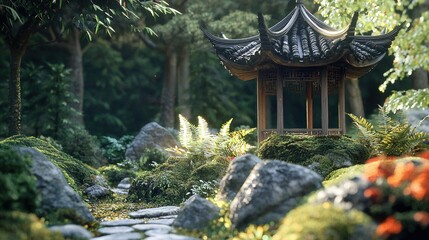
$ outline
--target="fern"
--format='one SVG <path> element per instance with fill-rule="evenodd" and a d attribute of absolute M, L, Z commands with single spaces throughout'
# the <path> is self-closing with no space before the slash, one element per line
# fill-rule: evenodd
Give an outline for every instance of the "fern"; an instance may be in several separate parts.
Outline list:
<path fill-rule="evenodd" d="M 182 146 L 186 148 L 190 148 L 190 144 L 193 140 L 193 136 L 192 129 L 193 127 L 186 118 L 179 114 L 179 123 L 180 127 L 179 134 L 179 140 Z"/>
<path fill-rule="evenodd" d="M 354 124 L 360 132 L 361 136 L 360 140 L 372 150 L 372 155 L 380 155 L 380 154 L 392 156 L 397 156 L 414 153 L 422 148 L 429 140 L 429 133 L 422 132 L 418 132 L 417 128 L 426 118 L 422 119 L 417 126 L 413 126 L 406 122 L 395 119 L 388 115 L 386 111 L 381 107 L 379 110 L 379 118 L 377 121 L 377 127 L 376 127 L 362 117 L 358 117 L 352 114 L 348 114 L 351 118 Z"/>

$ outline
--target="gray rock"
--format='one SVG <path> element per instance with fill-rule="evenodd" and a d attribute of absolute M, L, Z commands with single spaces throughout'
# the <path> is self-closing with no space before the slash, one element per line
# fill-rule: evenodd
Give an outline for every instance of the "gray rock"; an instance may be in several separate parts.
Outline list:
<path fill-rule="evenodd" d="M 86 194 L 89 198 L 96 199 L 100 199 L 104 197 L 109 196 L 111 193 L 109 189 L 105 187 L 98 185 L 94 185 L 85 189 L 84 194 Z"/>
<path fill-rule="evenodd" d="M 194 195 L 186 201 L 184 205 L 176 218 L 173 223 L 174 228 L 175 227 L 189 229 L 202 229 L 208 225 L 211 221 L 219 216 L 219 208 L 209 201 L 197 195 Z"/>
<path fill-rule="evenodd" d="M 134 232 L 130 232 L 132 233 L 121 233 L 109 235 L 99 237 L 95 238 L 92 238 L 92 240 L 141 240 L 142 238 L 142 234 Z"/>
<path fill-rule="evenodd" d="M 360 177 L 354 177 L 354 178 L 341 182 L 341 183 L 330 186 L 325 189 L 320 190 L 315 194 L 311 200 L 311 202 L 318 203 L 331 202 L 340 207 L 346 210 L 356 209 L 363 211 L 370 207 L 371 203 L 369 199 L 364 196 L 364 190 L 368 188 L 370 184 L 367 180 Z"/>
<path fill-rule="evenodd" d="M 16 149 L 18 154 L 27 155 L 32 159 L 31 173 L 37 178 L 36 187 L 41 197 L 40 209 L 46 213 L 53 213 L 59 209 L 69 209 L 74 210 L 77 215 L 87 222 L 92 222 L 94 219 L 88 208 L 84 205 L 80 197 L 68 184 L 61 170 L 54 165 L 45 155 L 32 148 L 26 147 L 17 147 Z"/>
<path fill-rule="evenodd" d="M 174 234 L 168 234 L 164 235 L 152 236 L 145 239 L 146 240 L 197 240 L 197 239 L 192 237 L 180 235 Z"/>
<path fill-rule="evenodd" d="M 105 176 L 99 175 L 98 174 L 95 178 L 94 183 L 94 185 L 99 185 L 106 188 L 110 188 L 109 187 L 107 180 L 103 177 Z"/>
<path fill-rule="evenodd" d="M 102 235 L 107 235 L 121 233 L 127 233 L 132 232 L 135 230 L 131 227 L 125 226 L 117 226 L 115 227 L 103 227 L 99 229 L 98 228 L 98 232 Z"/>
<path fill-rule="evenodd" d="M 149 230 L 145 232 L 144 231 L 145 236 L 149 237 L 163 235 L 167 235 L 169 234 L 169 230 L 163 229 L 152 229 L 154 230 Z"/>
<path fill-rule="evenodd" d="M 65 238 L 72 239 L 77 239 L 84 240 L 91 239 L 91 234 L 88 230 L 81 226 L 72 224 L 66 224 L 68 225 L 58 226 L 53 226 L 48 229 L 51 231 L 56 232 L 60 232 Z"/>
<path fill-rule="evenodd" d="M 416 126 L 417 126 L 417 131 L 429 133 L 429 118 L 427 118 L 422 122 L 421 122 L 425 117 L 429 115 L 429 108 L 425 108 L 427 109 L 410 109 L 405 111 L 405 113 L 407 120 L 411 125 Z"/>
<path fill-rule="evenodd" d="M 177 215 L 165 215 L 167 216 L 162 216 L 158 218 L 160 219 L 173 219 L 177 218 Z"/>
<path fill-rule="evenodd" d="M 171 231 L 173 228 L 171 226 L 159 224 L 139 224 L 132 226 L 136 231 L 145 231 L 161 229 L 167 231 Z"/>
<path fill-rule="evenodd" d="M 180 146 L 180 145 L 169 131 L 161 126 L 155 122 L 151 122 L 143 127 L 135 138 L 131 143 L 127 149 L 125 155 L 126 159 L 133 161 L 138 161 L 143 154 L 145 149 L 157 149 L 164 152 L 168 154 L 165 150 L 167 148 L 172 148 L 176 146 Z"/>
<path fill-rule="evenodd" d="M 220 188 L 218 193 L 218 197 L 222 199 L 232 201 L 235 196 L 241 187 L 256 164 L 263 162 L 259 158 L 251 154 L 247 154 L 236 158 L 232 161 L 228 167 L 226 174 L 222 179 L 220 183 Z"/>
<path fill-rule="evenodd" d="M 147 223 L 150 224 L 157 224 L 168 225 L 172 225 L 172 224 L 175 219 L 151 219 L 153 220 L 148 220 Z"/>
<path fill-rule="evenodd" d="M 322 178 L 316 173 L 304 167 L 276 160 L 269 160 L 256 165 L 231 203 L 230 210 L 230 217 L 234 227 L 241 228 L 251 224 L 264 224 L 273 221 L 278 221 L 284 217 L 288 212 L 298 204 L 301 198 L 309 193 L 322 187 Z"/>
<path fill-rule="evenodd" d="M 142 209 L 134 212 L 130 212 L 128 215 L 132 218 L 154 218 L 168 215 L 172 215 L 177 214 L 180 208 L 176 206 L 163 206 L 165 207 L 154 208 Z"/>
<path fill-rule="evenodd" d="M 122 220 L 105 221 L 100 223 L 101 226 L 103 227 L 107 227 L 124 226 L 130 226 L 138 224 L 140 224 L 144 223 L 144 220 L 136 219 L 120 219 Z"/>
<path fill-rule="evenodd" d="M 125 178 L 121 180 L 117 187 L 117 188 L 122 189 L 129 189 L 131 186 L 131 179 L 129 178 Z"/>
<path fill-rule="evenodd" d="M 129 189 L 122 189 L 118 188 L 114 188 L 109 190 L 113 191 L 111 192 L 121 195 L 127 195 L 129 191 Z"/>

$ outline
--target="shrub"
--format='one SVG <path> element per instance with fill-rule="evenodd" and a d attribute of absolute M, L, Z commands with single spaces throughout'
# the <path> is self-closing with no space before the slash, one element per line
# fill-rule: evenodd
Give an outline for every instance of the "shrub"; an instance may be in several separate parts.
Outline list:
<path fill-rule="evenodd" d="M 137 175 L 136 174 L 134 170 L 128 168 L 124 168 L 116 165 L 110 165 L 99 168 L 98 170 L 108 181 L 110 186 L 115 186 L 123 179 L 128 177 L 133 178 Z"/>
<path fill-rule="evenodd" d="M 144 149 L 143 153 L 139 160 L 139 169 L 142 170 L 148 170 L 152 169 L 157 165 L 165 162 L 168 157 L 166 153 L 158 149 L 155 148 L 151 149 L 147 148 L 145 149 Z"/>
<path fill-rule="evenodd" d="M 346 136 L 317 136 L 295 135 L 281 135 L 275 134 L 260 143 L 257 153 L 262 159 L 275 159 L 310 167 L 315 171 L 324 176 L 333 170 L 349 165 L 363 163 L 369 156 L 369 151 L 364 145 Z"/>
<path fill-rule="evenodd" d="M 34 148 L 47 156 L 63 173 L 70 186 L 76 191 L 80 193 L 85 186 L 92 185 L 95 179 L 95 176 L 98 175 L 98 171 L 63 152 L 62 152 L 51 145 L 47 142 L 37 138 L 33 137 L 18 136 L 14 136 L 6 139 L 2 141 L 0 141 L 0 145 L 6 145 L 25 146 Z"/>
<path fill-rule="evenodd" d="M 29 214 L 15 211 L 13 212 L 5 212 L 1 211 L 0 214 L 0 239 L 15 240 L 62 240 L 63 238 L 61 234 L 59 233 L 49 231 L 45 226 L 43 221 L 39 219 L 33 214 Z"/>
<path fill-rule="evenodd" d="M 372 239 L 375 228 L 370 217 L 369 217 L 362 212 L 355 210 L 346 211 L 336 207 L 329 203 L 325 203 L 321 205 L 307 204 L 298 207 L 290 211 L 283 221 L 276 234 L 274 235 L 273 240 L 287 240 L 316 239 L 320 240 L 339 239 Z"/>
<path fill-rule="evenodd" d="M 348 114 L 352 119 L 354 124 L 360 132 L 360 141 L 371 149 L 371 155 L 378 155 L 399 156 L 407 154 L 412 154 L 428 147 L 429 137 L 429 133 L 419 132 L 416 130 L 418 126 L 413 126 L 403 120 L 388 115 L 383 108 L 380 108 L 378 117 L 374 125 L 362 117 L 358 117 L 352 114 Z M 425 117 L 421 122 L 425 120 Z"/>
<path fill-rule="evenodd" d="M 106 137 L 108 136 L 103 137 L 100 139 L 100 143 L 102 150 L 103 156 L 107 159 L 110 164 L 115 164 L 119 163 L 123 161 L 125 157 L 125 152 L 129 144 L 133 141 L 134 137 L 134 136 L 129 135 L 125 135 L 119 139 L 116 139 L 112 137 Z"/>
<path fill-rule="evenodd" d="M 63 129 L 60 133 L 58 138 L 58 142 L 63 148 L 62 150 L 73 157 L 84 163 L 94 167 L 98 167 L 102 165 L 101 161 L 102 159 L 102 153 L 100 148 L 96 137 L 90 135 L 86 130 L 81 127 L 76 127 L 72 128 Z"/>
<path fill-rule="evenodd" d="M 25 157 L 20 157 L 14 150 L 7 146 L 0 145 L 0 186 L 2 186 L 2 194 L 0 194 L 0 211 L 20 211 L 31 212 L 35 210 L 38 204 L 39 199 L 37 195 L 36 184 L 36 180 L 30 171 L 31 165 L 31 160 Z"/>

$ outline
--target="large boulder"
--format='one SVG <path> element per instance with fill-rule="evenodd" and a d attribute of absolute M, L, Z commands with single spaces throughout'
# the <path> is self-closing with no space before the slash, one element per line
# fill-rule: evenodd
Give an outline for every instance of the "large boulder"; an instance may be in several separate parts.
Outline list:
<path fill-rule="evenodd" d="M 146 149 L 157 149 L 163 152 L 167 152 L 164 150 L 167 148 L 172 148 L 176 146 L 180 146 L 180 145 L 169 131 L 155 122 L 150 122 L 152 123 L 147 124 L 141 129 L 139 133 L 131 143 L 127 149 L 125 155 L 126 159 L 134 161 L 138 161 L 143 154 Z"/>
<path fill-rule="evenodd" d="M 250 224 L 264 224 L 282 219 L 290 210 L 297 206 L 301 198 L 309 193 L 322 187 L 322 179 L 320 175 L 304 167 L 275 160 L 269 160 L 257 164 L 253 169 L 248 177 L 231 203 L 230 210 L 230 216 L 233 226 L 239 228 L 243 228 Z"/>
<path fill-rule="evenodd" d="M 422 122 L 421 122 L 425 117 L 429 115 L 429 108 L 425 108 L 427 109 L 410 109 L 405 111 L 405 113 L 407 120 L 411 125 L 416 126 L 418 131 L 429 133 L 429 118 L 426 118 L 426 120 Z"/>
<path fill-rule="evenodd" d="M 58 210 L 71 209 L 83 220 L 89 222 L 94 221 L 94 218 L 88 209 L 83 203 L 80 197 L 68 184 L 62 172 L 43 154 L 32 148 L 26 147 L 17 147 L 16 149 L 18 154 L 29 156 L 32 160 L 31 172 L 37 178 L 36 187 L 41 196 L 41 203 L 40 207 L 43 212 L 48 213 L 52 213 Z"/>
<path fill-rule="evenodd" d="M 66 224 L 68 225 L 58 226 L 53 226 L 48 229 L 51 231 L 56 232 L 60 232 L 66 239 L 70 239 L 87 240 L 91 239 L 91 234 L 88 230 L 81 226 L 72 224 Z"/>
<path fill-rule="evenodd" d="M 256 164 L 257 164 L 263 161 L 254 155 L 250 154 L 246 154 L 233 160 L 228 167 L 226 174 L 222 179 L 220 183 L 220 187 L 218 192 L 218 196 L 220 199 L 232 201 L 243 184 Z"/>
<path fill-rule="evenodd" d="M 210 222 L 219 216 L 220 208 L 216 206 L 212 203 L 206 199 L 201 197 L 198 195 L 194 195 L 187 200 L 184 205 L 181 209 L 176 219 L 174 220 L 173 225 L 175 227 L 188 229 L 193 230 L 197 230 L 202 229 L 208 226 Z"/>

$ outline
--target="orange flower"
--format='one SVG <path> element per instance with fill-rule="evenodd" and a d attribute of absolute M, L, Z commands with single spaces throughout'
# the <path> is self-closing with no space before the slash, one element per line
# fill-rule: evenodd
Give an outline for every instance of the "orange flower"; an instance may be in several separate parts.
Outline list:
<path fill-rule="evenodd" d="M 419 212 L 416 212 L 413 217 L 414 220 L 424 226 L 425 226 L 429 225 L 429 214 L 428 212 L 424 212 L 423 211 Z"/>
<path fill-rule="evenodd" d="M 429 160 L 429 151 L 426 151 L 421 153 L 417 156 L 423 158 L 427 160 Z"/>
<path fill-rule="evenodd" d="M 375 187 L 369 187 L 364 191 L 364 195 L 366 198 L 370 198 L 373 202 L 380 202 L 381 198 L 381 190 Z"/>
<path fill-rule="evenodd" d="M 364 173 L 364 177 L 365 175 L 369 181 L 373 182 L 377 179 L 381 177 L 387 177 L 391 175 L 394 172 L 395 168 L 395 162 L 386 160 L 382 160 L 380 161 L 368 164 L 365 165 Z"/>
<path fill-rule="evenodd" d="M 397 164 L 393 174 L 387 178 L 387 181 L 391 187 L 398 187 L 405 181 L 411 180 L 413 176 L 415 171 L 415 167 L 413 163 L 411 162 L 405 162 L 407 163 L 403 163 Z"/>
<path fill-rule="evenodd" d="M 406 189 L 404 189 L 404 193 L 412 196 L 418 200 L 424 200 L 429 201 L 429 164 L 424 164 L 426 165 L 420 166 L 418 175 L 414 178 Z"/>
<path fill-rule="evenodd" d="M 376 234 L 380 236 L 388 236 L 392 234 L 397 234 L 401 232 L 402 230 L 402 225 L 400 221 L 396 220 L 393 216 L 388 216 L 383 222 L 379 224 L 376 230 Z"/>

